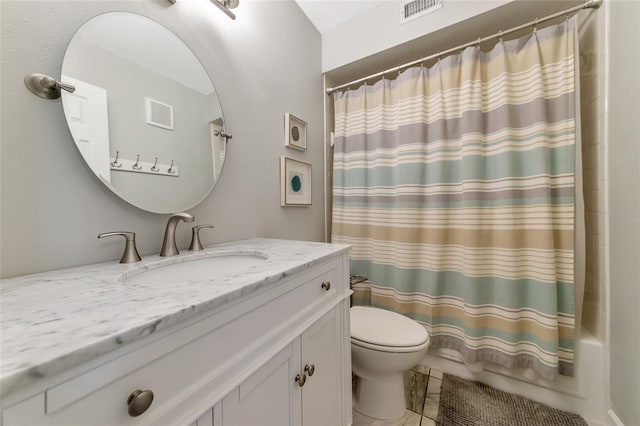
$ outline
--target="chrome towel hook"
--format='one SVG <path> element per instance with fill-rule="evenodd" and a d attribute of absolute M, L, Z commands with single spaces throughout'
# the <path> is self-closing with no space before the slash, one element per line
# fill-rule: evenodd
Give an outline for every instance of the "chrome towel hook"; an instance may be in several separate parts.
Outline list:
<path fill-rule="evenodd" d="M 167 171 L 167 172 L 171 174 L 175 174 L 174 164 L 174 160 L 171 160 L 171 164 Z"/>
<path fill-rule="evenodd" d="M 158 157 L 155 157 L 155 161 L 153 165 L 150 169 L 150 170 L 154 172 L 158 172 L 161 170 L 157 167 L 158 161 Z"/>
<path fill-rule="evenodd" d="M 60 82 L 49 76 L 39 73 L 33 73 L 26 76 L 24 80 L 25 86 L 35 95 L 45 99 L 58 99 L 61 95 L 61 89 L 71 93 L 75 92 L 75 87 L 70 84 Z"/>

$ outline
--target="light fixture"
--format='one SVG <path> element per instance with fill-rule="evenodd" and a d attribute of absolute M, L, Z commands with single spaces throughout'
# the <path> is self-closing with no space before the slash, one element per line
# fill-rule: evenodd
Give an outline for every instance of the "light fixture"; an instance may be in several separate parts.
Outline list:
<path fill-rule="evenodd" d="M 209 0 L 224 13 L 235 21 L 236 17 L 230 10 L 235 8 L 239 5 L 239 0 Z M 177 0 L 168 0 L 171 4 L 175 4 Z"/>

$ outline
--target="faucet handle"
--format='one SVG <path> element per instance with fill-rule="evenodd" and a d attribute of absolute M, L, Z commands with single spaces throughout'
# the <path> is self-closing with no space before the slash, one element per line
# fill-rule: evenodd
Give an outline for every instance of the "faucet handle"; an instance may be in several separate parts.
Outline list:
<path fill-rule="evenodd" d="M 200 241 L 199 234 L 200 229 L 205 228 L 213 228 L 215 227 L 209 224 L 203 224 L 205 225 L 200 225 L 192 227 L 192 240 L 189 249 L 191 251 L 199 251 L 203 250 L 203 247 Z"/>
<path fill-rule="evenodd" d="M 101 238 L 113 236 L 122 236 L 126 239 L 125 248 L 120 263 L 132 263 L 137 262 L 142 260 L 137 250 L 135 243 L 135 232 L 130 232 L 122 231 L 120 232 L 112 232 L 102 233 L 98 235 L 98 238 Z"/>

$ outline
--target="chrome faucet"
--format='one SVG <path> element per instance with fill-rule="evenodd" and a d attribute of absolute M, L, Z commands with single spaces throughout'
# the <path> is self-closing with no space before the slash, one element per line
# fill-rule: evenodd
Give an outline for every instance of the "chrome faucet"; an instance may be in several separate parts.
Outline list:
<path fill-rule="evenodd" d="M 189 222 L 194 222 L 194 216 L 188 213 L 183 212 L 174 214 L 170 217 L 167 223 L 164 236 L 162 250 L 161 248 L 160 256 L 165 257 L 178 255 L 179 253 L 176 243 L 175 236 L 175 232 L 177 225 L 180 221 Z"/>

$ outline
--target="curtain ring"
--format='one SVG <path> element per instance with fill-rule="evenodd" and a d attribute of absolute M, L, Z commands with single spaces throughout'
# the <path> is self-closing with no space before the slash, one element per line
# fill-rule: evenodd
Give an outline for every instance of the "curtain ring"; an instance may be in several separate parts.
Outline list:
<path fill-rule="evenodd" d="M 538 17 L 537 19 L 536 17 L 534 21 L 533 32 L 536 33 L 537 31 Z"/>
<path fill-rule="evenodd" d="M 502 42 L 503 42 L 503 33 L 501 29 L 499 32 L 499 41 Z"/>
<path fill-rule="evenodd" d="M 479 48 L 480 50 L 481 38 L 481 37 L 478 37 L 476 44 L 478 50 Z"/>

